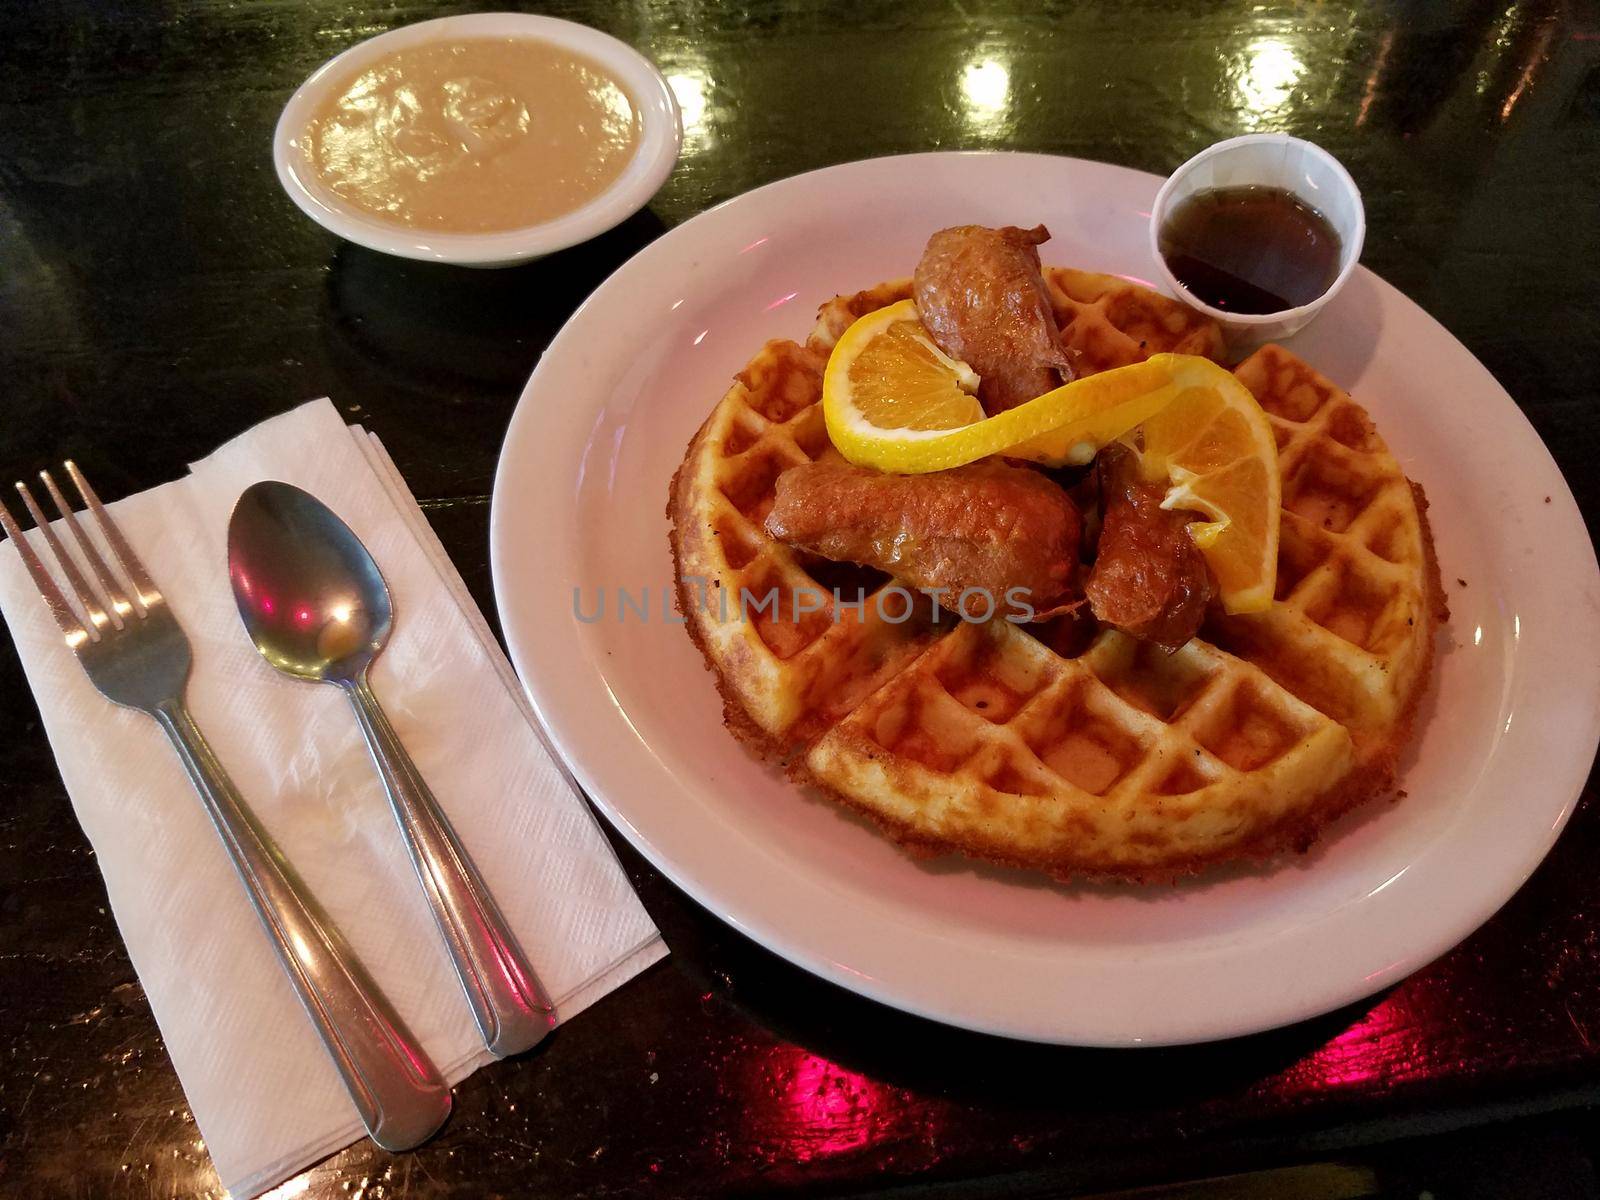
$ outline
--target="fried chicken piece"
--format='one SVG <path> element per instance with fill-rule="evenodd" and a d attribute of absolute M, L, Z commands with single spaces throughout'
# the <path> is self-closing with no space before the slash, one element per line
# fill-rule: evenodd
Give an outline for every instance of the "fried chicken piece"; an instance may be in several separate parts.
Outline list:
<path fill-rule="evenodd" d="M 1050 237 L 1043 224 L 1029 230 L 1013 227 L 996 229 L 971 224 L 937 231 L 930 239 L 914 273 L 915 300 L 922 321 L 944 353 L 966 362 L 982 378 L 978 396 L 990 416 L 1017 406 L 1074 378 L 1071 359 L 1061 342 L 1036 247 Z"/>
<path fill-rule="evenodd" d="M 1061 487 L 1033 469 L 987 462 L 921 475 L 893 475 L 832 460 L 797 466 L 780 475 L 765 530 L 775 538 L 826 557 L 864 564 L 890 573 L 909 586 L 932 592 L 946 608 L 962 613 L 960 598 L 965 589 L 983 589 L 991 599 L 993 613 L 1016 612 L 1026 604 L 1040 614 L 1059 610 L 1069 598 L 1081 527 L 1078 510 Z M 985 612 L 984 600 L 969 596 L 966 613 L 977 618 Z"/>
<path fill-rule="evenodd" d="M 1141 481 L 1133 454 L 1114 444 L 1101 451 L 1097 459 L 1100 475 L 1102 524 L 1095 560 L 1084 590 L 1096 619 L 1174 652 L 1196 634 L 1214 590 L 1205 560 L 1185 529 L 1194 514 L 1160 509 L 1165 489 Z"/>

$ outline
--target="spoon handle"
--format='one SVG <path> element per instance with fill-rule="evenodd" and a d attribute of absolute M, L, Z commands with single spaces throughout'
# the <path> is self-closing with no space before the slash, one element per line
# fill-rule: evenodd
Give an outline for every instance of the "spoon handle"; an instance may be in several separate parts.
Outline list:
<path fill-rule="evenodd" d="M 411 858 L 485 1044 L 499 1058 L 515 1054 L 535 1045 L 553 1026 L 553 1008 L 544 997 L 522 951 L 471 860 L 379 704 L 364 675 L 344 685 L 372 757 L 380 773 Z"/>
<path fill-rule="evenodd" d="M 241 796 L 181 701 L 170 701 L 151 711 L 171 740 L 201 798 L 304 1009 L 311 1019 L 343 1080 L 374 1143 L 394 1152 L 415 1147 L 437 1131 L 451 1111 L 451 1094 L 429 1058 L 399 1018 L 334 925 L 321 910 Z"/>

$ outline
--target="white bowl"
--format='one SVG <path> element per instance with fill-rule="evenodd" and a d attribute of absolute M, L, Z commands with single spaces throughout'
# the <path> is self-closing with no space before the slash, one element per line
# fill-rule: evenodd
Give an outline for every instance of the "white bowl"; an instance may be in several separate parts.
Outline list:
<path fill-rule="evenodd" d="M 1344 167 L 1329 152 L 1310 142 L 1280 133 L 1246 135 L 1216 143 L 1181 165 L 1161 187 L 1151 212 L 1149 236 L 1151 254 L 1166 288 L 1188 305 L 1220 323 L 1231 348 L 1241 350 L 1289 336 L 1307 325 L 1350 279 L 1360 258 L 1365 232 L 1364 208 L 1358 187 Z M 1215 308 L 1196 297 L 1173 274 L 1160 250 L 1160 230 L 1172 209 L 1201 190 L 1248 185 L 1277 187 L 1289 190 L 1323 215 L 1338 233 L 1341 245 L 1338 275 L 1324 293 L 1306 305 L 1267 314 L 1244 314 Z"/>
<path fill-rule="evenodd" d="M 481 267 L 506 266 L 543 256 L 589 239 L 619 224 L 646 204 L 671 173 L 682 144 L 681 110 L 663 75 L 632 47 L 594 28 L 550 17 L 512 13 L 484 13 L 422 21 L 381 34 L 346 50 L 317 69 L 288 100 L 275 129 L 274 156 L 278 178 L 292 200 L 314 220 L 336 235 L 368 248 L 403 257 Z M 331 88 L 393 51 L 439 39 L 523 37 L 557 45 L 595 61 L 613 74 L 635 100 L 641 123 L 641 138 L 635 154 L 619 177 L 602 193 L 574 211 L 551 220 L 512 230 L 479 234 L 434 232 L 383 221 L 358 209 L 324 186 L 307 164 L 299 140 L 315 108 Z"/>

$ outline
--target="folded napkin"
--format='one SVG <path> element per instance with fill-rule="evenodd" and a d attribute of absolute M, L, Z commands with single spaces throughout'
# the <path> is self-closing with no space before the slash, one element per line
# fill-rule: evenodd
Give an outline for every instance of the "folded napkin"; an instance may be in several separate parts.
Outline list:
<path fill-rule="evenodd" d="M 188 634 L 196 657 L 187 697 L 194 716 L 244 795 L 451 1084 L 488 1061 L 347 702 L 338 689 L 284 678 L 260 658 L 240 626 L 225 568 L 227 518 L 244 486 L 278 478 L 313 492 L 350 524 L 378 561 L 395 599 L 395 631 L 372 671 L 372 685 L 497 899 L 564 1020 L 665 955 L 665 947 L 586 806 L 543 745 L 514 676 L 411 495 L 374 437 L 344 424 L 330 402 L 320 399 L 258 426 L 192 466 L 190 476 L 109 505 Z M 252 1196 L 362 1135 L 357 1113 L 296 999 L 175 754 L 153 720 L 101 699 L 65 646 L 12 546 L 0 547 L 0 599 L 78 818 L 95 849 L 116 919 L 221 1180 L 234 1197 Z"/>

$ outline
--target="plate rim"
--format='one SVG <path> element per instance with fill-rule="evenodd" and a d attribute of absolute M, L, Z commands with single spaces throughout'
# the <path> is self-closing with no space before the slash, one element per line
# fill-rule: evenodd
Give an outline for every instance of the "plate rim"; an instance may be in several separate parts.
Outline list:
<path fill-rule="evenodd" d="M 1136 176 L 1154 192 L 1161 178 L 1132 168 L 1092 160 L 1014 151 L 950 151 L 876 157 L 838 164 L 777 180 L 719 203 L 669 231 L 623 263 L 585 299 L 545 350 L 525 386 L 507 428 L 495 474 L 490 521 L 490 560 L 495 598 L 506 643 L 524 689 L 552 747 L 610 823 L 658 869 L 704 907 L 768 949 L 816 975 L 889 1006 L 943 1023 L 1003 1037 L 1070 1045 L 1172 1045 L 1220 1039 L 1280 1027 L 1333 1010 L 1380 991 L 1446 953 L 1483 924 L 1510 899 L 1543 860 L 1575 808 L 1592 765 L 1594 745 L 1600 741 L 1600 706 L 1590 705 L 1581 737 L 1589 752 L 1575 751 L 1541 781 L 1543 790 L 1560 798 L 1557 816 L 1537 851 L 1501 868 L 1501 886 L 1477 891 L 1475 903 L 1447 906 L 1457 914 L 1416 953 L 1338 988 L 1323 988 L 1314 1001 L 1284 1001 L 1269 1019 L 1191 1021 L 1185 1029 L 1148 1037 L 1102 1031 L 1064 1032 L 1057 1024 L 964 1015 L 895 989 L 740 909 L 715 882 L 704 879 L 662 850 L 613 799 L 567 735 L 558 696 L 539 680 L 538 651 L 514 618 L 520 607 L 510 588 L 508 560 L 518 521 L 509 508 L 513 466 L 532 426 L 530 396 L 577 346 L 585 324 L 611 290 L 718 221 L 731 209 L 759 204 L 783 189 L 800 187 L 824 177 L 917 160 L 1008 160 L 1051 170 L 1111 171 Z M 1411 309 L 1448 342 L 1494 394 L 1499 419 L 1511 418 L 1521 439 L 1550 477 L 1553 512 L 1564 520 L 1563 539 L 1579 532 L 1570 560 L 1576 573 L 1600 591 L 1600 568 L 1580 510 L 1558 465 L 1527 417 L 1483 364 L 1435 318 L 1364 266 L 1359 271 Z M 1587 668 L 1586 695 L 1600 695 L 1600 660 Z M 1515 652 L 1505 678 L 1508 695 L 1517 676 Z M 1591 644 L 1600 643 L 1599 625 L 1584 626 Z M 1501 751 L 1499 738 L 1485 761 L 1484 774 Z"/>

